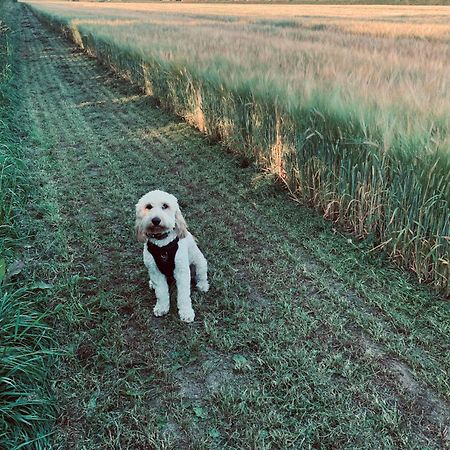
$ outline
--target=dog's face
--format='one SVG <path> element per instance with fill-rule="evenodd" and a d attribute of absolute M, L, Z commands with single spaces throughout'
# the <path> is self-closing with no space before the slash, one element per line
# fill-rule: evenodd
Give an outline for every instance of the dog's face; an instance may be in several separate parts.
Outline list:
<path fill-rule="evenodd" d="M 186 224 L 179 208 L 177 198 L 170 194 L 159 190 L 153 190 L 142 196 L 136 205 L 136 231 L 138 241 L 143 242 L 153 235 L 161 234 L 175 230 L 180 239 L 186 237 L 187 233 L 187 229 Z"/>

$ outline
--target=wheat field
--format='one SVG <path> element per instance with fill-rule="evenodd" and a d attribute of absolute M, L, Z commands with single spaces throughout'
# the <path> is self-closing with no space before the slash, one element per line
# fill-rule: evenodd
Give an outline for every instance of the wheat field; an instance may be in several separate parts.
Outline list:
<path fill-rule="evenodd" d="M 256 160 L 264 169 L 277 175 L 295 196 L 361 237 L 370 237 L 378 248 L 385 248 L 397 261 L 415 272 L 421 281 L 430 282 L 449 293 L 450 218 L 450 8 L 443 6 L 367 6 L 257 5 L 55 2 L 30 2 L 41 18 L 62 29 L 81 46 L 160 99 L 162 103 L 214 138 L 220 139 L 237 152 Z"/>

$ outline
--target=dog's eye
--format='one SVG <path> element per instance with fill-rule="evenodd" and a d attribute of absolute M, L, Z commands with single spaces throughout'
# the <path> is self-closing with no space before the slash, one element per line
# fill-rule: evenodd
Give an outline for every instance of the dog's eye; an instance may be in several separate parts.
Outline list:
<path fill-rule="evenodd" d="M 150 204 L 147 204 L 145 207 L 145 209 L 150 210 L 154 207 Z"/>
<path fill-rule="evenodd" d="M 162 205 L 162 209 L 166 209 L 170 207 L 165 203 Z"/>

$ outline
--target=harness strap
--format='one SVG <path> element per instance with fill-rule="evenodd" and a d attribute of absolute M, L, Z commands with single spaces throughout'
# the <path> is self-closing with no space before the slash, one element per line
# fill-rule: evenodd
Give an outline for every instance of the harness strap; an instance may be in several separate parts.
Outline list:
<path fill-rule="evenodd" d="M 173 277 L 174 270 L 175 266 L 175 255 L 178 249 L 178 244 L 179 238 L 177 237 L 166 246 L 160 247 L 154 244 L 147 240 L 147 249 L 152 255 L 159 270 L 167 277 Z"/>

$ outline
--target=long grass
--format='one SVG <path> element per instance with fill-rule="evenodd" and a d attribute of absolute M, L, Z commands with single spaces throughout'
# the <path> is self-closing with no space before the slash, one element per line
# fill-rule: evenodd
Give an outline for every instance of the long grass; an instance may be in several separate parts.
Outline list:
<path fill-rule="evenodd" d="M 23 156 L 18 135 L 17 126 L 14 122 L 14 111 L 19 99 L 14 81 L 14 63 L 18 58 L 14 34 L 2 20 L 0 27 L 0 119 L 0 448 L 9 449 L 29 448 L 44 449 L 50 446 L 49 425 L 52 421 L 52 403 L 49 397 L 46 375 L 46 369 L 53 353 L 51 349 L 51 334 L 45 320 L 45 314 L 39 312 L 40 306 L 36 303 L 43 297 L 38 295 L 31 281 L 18 283 L 12 279 L 19 271 L 20 265 L 14 262 L 18 256 L 21 244 L 20 234 L 16 216 L 22 211 L 26 196 L 26 171 L 22 162 Z M 1 16 L 11 19 L 11 2 L 2 2 L 0 6 Z"/>
<path fill-rule="evenodd" d="M 258 161 L 261 166 L 277 175 L 295 196 L 361 237 L 371 237 L 376 248 L 384 248 L 400 263 L 415 272 L 421 281 L 429 282 L 449 295 L 450 212 L 450 75 L 450 16 L 448 8 L 340 7 L 283 6 L 219 5 L 78 4 L 38 2 L 32 5 L 43 19 L 62 30 L 81 46 L 160 99 L 162 103 L 214 138 L 222 140 L 233 149 Z"/>

